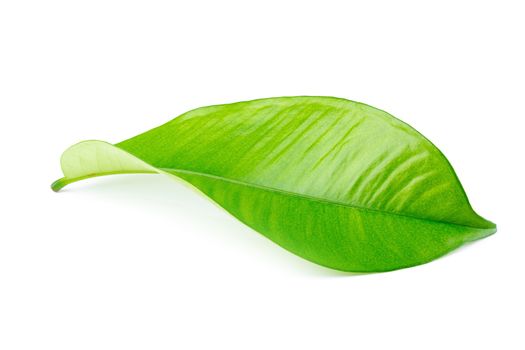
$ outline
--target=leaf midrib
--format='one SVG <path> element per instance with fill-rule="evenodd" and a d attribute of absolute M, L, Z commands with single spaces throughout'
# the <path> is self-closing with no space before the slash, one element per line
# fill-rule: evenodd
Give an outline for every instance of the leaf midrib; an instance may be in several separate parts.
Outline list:
<path fill-rule="evenodd" d="M 313 201 L 335 205 L 359 210 L 369 212 L 378 213 L 384 215 L 391 215 L 403 217 L 411 219 L 418 220 L 463 227 L 474 229 L 487 230 L 493 229 L 496 227 L 480 227 L 467 225 L 427 218 L 417 217 L 412 215 L 364 207 L 329 199 L 321 198 L 300 193 L 292 192 L 280 189 L 257 184 L 250 183 L 221 176 L 183 169 L 159 168 L 155 168 L 176 176 L 177 173 L 193 175 L 220 180 L 221 181 L 232 183 L 248 187 L 260 189 L 281 194 L 292 197 L 307 199 Z"/>

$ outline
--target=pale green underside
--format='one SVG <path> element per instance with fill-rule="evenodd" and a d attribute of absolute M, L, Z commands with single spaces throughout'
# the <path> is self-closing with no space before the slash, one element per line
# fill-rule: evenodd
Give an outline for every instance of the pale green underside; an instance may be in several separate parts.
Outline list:
<path fill-rule="evenodd" d="M 433 260 L 465 243 L 494 233 L 496 229 L 494 224 L 482 218 L 473 211 L 451 166 L 439 150 L 412 128 L 384 112 L 363 104 L 341 99 L 324 97 L 292 97 L 267 99 L 200 108 L 189 112 L 164 125 L 116 145 L 98 141 L 85 141 L 71 147 L 64 154 L 61 161 L 64 177 L 53 184 L 53 189 L 58 190 L 69 183 L 94 176 L 128 173 L 160 173 L 179 178 L 189 183 L 243 222 L 293 253 L 316 263 L 339 270 L 359 272 L 384 271 L 421 264 Z"/>

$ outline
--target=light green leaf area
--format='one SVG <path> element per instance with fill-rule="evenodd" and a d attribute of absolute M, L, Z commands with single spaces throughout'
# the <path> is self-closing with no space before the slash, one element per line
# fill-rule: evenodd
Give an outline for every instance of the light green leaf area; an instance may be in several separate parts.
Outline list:
<path fill-rule="evenodd" d="M 474 212 L 454 171 L 444 155 L 429 141 L 411 127 L 385 112 L 361 103 L 330 97 L 280 97 L 199 108 L 186 113 L 161 126 L 114 145 L 100 141 L 85 141 L 71 147 L 63 154 L 61 162 L 65 177 L 51 185 L 56 191 L 69 183 L 94 176 L 128 173 L 160 173 L 179 178 L 195 187 L 242 222 L 291 252 L 318 264 L 338 270 L 358 272 L 386 271 L 426 263 L 470 241 L 491 235 L 497 227 Z"/>

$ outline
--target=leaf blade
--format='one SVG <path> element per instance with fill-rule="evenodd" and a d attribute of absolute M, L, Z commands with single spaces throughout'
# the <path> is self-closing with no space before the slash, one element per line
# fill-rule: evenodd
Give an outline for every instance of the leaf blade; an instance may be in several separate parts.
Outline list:
<path fill-rule="evenodd" d="M 130 163 L 119 170 L 169 173 L 187 181 L 242 221 L 289 250 L 319 264 L 346 271 L 382 271 L 425 263 L 470 240 L 480 238 L 495 232 L 495 225 L 479 216 L 472 210 L 465 193 L 450 164 L 436 147 L 411 127 L 386 113 L 369 106 L 341 99 L 317 97 L 293 97 L 268 99 L 201 108 L 189 112 L 159 127 L 120 143 L 108 153 L 126 154 L 137 160 L 124 160 Z M 254 203 L 262 203 L 260 209 L 253 207 Z M 378 226 L 367 217 L 383 223 Z M 295 210 L 288 205 L 293 202 L 297 206 Z M 229 187 L 229 195 L 223 191 Z"/>

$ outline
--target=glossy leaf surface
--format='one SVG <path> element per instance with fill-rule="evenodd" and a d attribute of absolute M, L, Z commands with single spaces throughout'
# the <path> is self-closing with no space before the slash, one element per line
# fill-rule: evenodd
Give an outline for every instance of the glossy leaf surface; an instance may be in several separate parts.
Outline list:
<path fill-rule="evenodd" d="M 87 177 L 123 173 L 162 173 L 177 177 L 191 184 L 241 221 L 290 251 L 313 262 L 339 270 L 361 272 L 384 271 L 421 264 L 432 260 L 467 242 L 495 233 L 495 225 L 474 212 L 458 179 L 448 161 L 434 145 L 411 127 L 385 112 L 361 103 L 330 97 L 281 97 L 199 108 L 186 113 L 161 126 L 115 145 L 97 141 L 86 141 L 71 147 L 62 156 L 62 167 L 65 177 L 53 183 L 55 191 L 67 184 Z"/>

